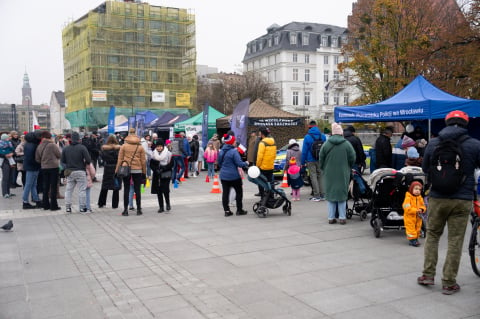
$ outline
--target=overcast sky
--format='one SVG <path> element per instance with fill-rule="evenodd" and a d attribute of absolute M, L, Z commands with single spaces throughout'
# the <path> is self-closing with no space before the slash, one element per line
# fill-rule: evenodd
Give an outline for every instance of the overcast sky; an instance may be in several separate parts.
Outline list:
<path fill-rule="evenodd" d="M 51 92 L 64 89 L 62 41 L 61 32 L 66 23 L 77 19 L 104 2 L 100 0 L 0 0 L 0 103 L 12 103 L 21 104 L 21 91 L 24 72 L 28 73 L 32 90 L 33 104 L 49 103 Z M 148 4 L 190 9 L 196 18 L 197 63 L 217 67 L 219 71 L 232 72 L 240 67 L 248 42 L 266 33 L 266 28 L 274 23 L 283 25 L 293 21 L 322 23 L 346 27 L 347 17 L 351 12 L 353 0 L 297 0 L 293 1 L 255 0 L 232 1 L 228 0 L 149 0 Z"/>

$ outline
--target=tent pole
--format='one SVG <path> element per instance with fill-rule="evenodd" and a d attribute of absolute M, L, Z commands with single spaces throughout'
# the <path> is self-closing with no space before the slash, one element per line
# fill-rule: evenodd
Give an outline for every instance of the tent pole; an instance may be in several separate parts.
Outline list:
<path fill-rule="evenodd" d="M 428 119 L 428 133 L 427 140 L 429 141 L 431 137 L 431 119 Z"/>

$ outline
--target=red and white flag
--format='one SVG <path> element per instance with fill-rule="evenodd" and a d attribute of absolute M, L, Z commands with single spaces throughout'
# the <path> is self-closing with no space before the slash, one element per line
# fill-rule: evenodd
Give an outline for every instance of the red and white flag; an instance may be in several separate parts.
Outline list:
<path fill-rule="evenodd" d="M 35 111 L 32 111 L 32 119 L 33 131 L 40 129 L 40 126 L 38 122 L 38 119 L 37 119 Z"/>

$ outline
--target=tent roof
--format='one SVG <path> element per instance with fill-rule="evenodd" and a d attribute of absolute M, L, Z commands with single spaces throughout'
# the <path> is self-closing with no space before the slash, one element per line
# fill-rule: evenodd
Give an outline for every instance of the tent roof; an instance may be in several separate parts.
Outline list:
<path fill-rule="evenodd" d="M 269 118 L 273 117 L 280 118 L 297 118 L 300 116 L 297 114 L 291 113 L 272 106 L 265 102 L 260 99 L 258 99 L 251 103 L 250 105 L 248 117 L 251 118 Z"/>
<path fill-rule="evenodd" d="M 433 119 L 443 118 L 450 112 L 454 110 L 461 110 L 473 117 L 480 116 L 480 101 L 461 98 L 450 94 L 441 90 L 429 82 L 422 76 L 417 76 L 413 81 L 395 95 L 385 100 L 378 103 L 354 107 L 335 107 L 334 111 L 335 121 L 340 122 L 366 122 L 395 121 Z"/>
<path fill-rule="evenodd" d="M 187 125 L 202 125 L 203 115 L 203 110 L 202 112 L 192 117 L 181 122 L 175 123 L 174 127 L 176 128 L 174 129 L 182 129 Z M 216 120 L 218 118 L 226 116 L 211 106 L 209 106 L 208 115 L 208 120 L 209 126 L 215 126 Z"/>
<path fill-rule="evenodd" d="M 145 123 L 147 124 L 153 121 L 159 117 L 154 113 L 150 111 L 146 110 L 148 111 L 138 112 L 135 114 L 144 115 L 145 117 Z"/>

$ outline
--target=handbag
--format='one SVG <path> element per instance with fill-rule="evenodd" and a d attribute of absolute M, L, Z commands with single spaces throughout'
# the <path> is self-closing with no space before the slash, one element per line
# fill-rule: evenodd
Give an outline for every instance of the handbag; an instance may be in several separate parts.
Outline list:
<path fill-rule="evenodd" d="M 165 170 L 160 173 L 160 178 L 163 179 L 167 179 L 172 177 L 172 171 L 171 169 L 169 170 Z"/>
<path fill-rule="evenodd" d="M 138 148 L 138 144 L 135 150 L 129 164 L 127 161 L 123 160 L 121 163 L 117 173 L 117 176 L 122 179 L 130 176 L 131 172 L 131 164 L 134 158 Z M 126 163 L 126 165 L 123 164 Z"/>

